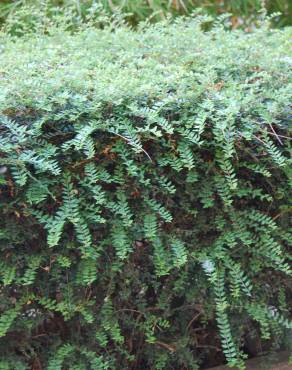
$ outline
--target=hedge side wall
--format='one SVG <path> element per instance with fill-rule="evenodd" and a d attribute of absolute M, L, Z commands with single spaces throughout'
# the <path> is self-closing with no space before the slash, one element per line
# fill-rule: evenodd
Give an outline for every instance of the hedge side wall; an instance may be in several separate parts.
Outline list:
<path fill-rule="evenodd" d="M 1 207 L 0 232 L 0 337 L 1 369 L 159 369 L 198 369 L 200 365 L 220 363 L 222 350 L 229 364 L 244 368 L 244 352 L 251 354 L 248 343 L 261 335 L 261 349 L 282 346 L 290 327 L 291 277 L 291 174 L 292 29 L 271 30 L 265 25 L 250 33 L 224 30 L 219 23 L 208 32 L 201 31 L 201 17 L 155 25 L 135 31 L 122 26 L 116 29 L 95 30 L 89 27 L 72 35 L 52 28 L 48 35 L 39 33 L 17 40 L 1 34 L 0 75 L 0 203 Z"/>

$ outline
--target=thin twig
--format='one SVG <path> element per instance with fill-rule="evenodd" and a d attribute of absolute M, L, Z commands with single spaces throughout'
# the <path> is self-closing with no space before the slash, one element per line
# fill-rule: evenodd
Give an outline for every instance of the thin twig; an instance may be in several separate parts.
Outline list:
<path fill-rule="evenodd" d="M 269 125 L 274 134 L 281 145 L 283 145 L 283 143 L 280 138 L 279 136 L 275 131 L 271 123 L 269 123 Z"/>
<path fill-rule="evenodd" d="M 221 350 L 221 349 L 215 346 L 209 345 L 196 345 L 196 348 L 204 348 L 213 349 L 217 351 L 218 352 L 222 351 Z"/>
<path fill-rule="evenodd" d="M 188 331 L 194 321 L 200 316 L 202 312 L 200 312 L 196 314 L 190 321 L 187 326 L 186 331 Z"/>
<path fill-rule="evenodd" d="M 275 216 L 273 217 L 273 221 L 274 221 L 284 214 L 284 213 L 291 212 L 292 210 L 291 208 L 287 208 L 289 209 L 284 209 L 283 211 L 279 213 Z"/>
<path fill-rule="evenodd" d="M 122 138 L 128 143 L 130 144 L 131 142 L 131 140 L 120 134 L 112 131 L 109 131 L 112 133 Z M 145 154 L 151 162 L 153 162 L 149 154 L 141 147 L 141 149 Z"/>
<path fill-rule="evenodd" d="M 138 310 L 125 308 L 124 309 L 120 309 L 115 312 L 125 312 L 125 311 L 137 313 L 143 316 L 145 316 L 145 313 L 142 312 Z"/>
<path fill-rule="evenodd" d="M 35 339 L 41 337 L 49 335 L 45 333 L 41 333 L 43 334 L 39 334 L 31 337 L 33 338 L 31 339 Z"/>
<path fill-rule="evenodd" d="M 252 136 L 254 137 L 260 142 L 265 145 L 267 144 L 262 140 L 260 139 L 255 135 Z"/>
<path fill-rule="evenodd" d="M 292 140 L 292 137 L 285 136 L 283 135 L 275 134 L 271 132 L 268 131 L 267 133 L 274 136 L 278 136 L 277 137 L 279 141 L 279 138 L 284 138 L 290 140 Z"/>
<path fill-rule="evenodd" d="M 156 340 L 155 343 L 156 344 L 160 346 L 165 348 L 171 352 L 175 352 L 176 351 L 176 347 L 172 345 Z"/>

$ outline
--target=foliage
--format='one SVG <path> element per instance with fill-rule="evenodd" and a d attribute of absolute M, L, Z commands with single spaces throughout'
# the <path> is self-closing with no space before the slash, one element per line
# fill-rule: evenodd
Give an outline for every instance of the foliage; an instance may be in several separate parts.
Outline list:
<path fill-rule="evenodd" d="M 291 212 L 291 29 L 270 30 L 266 21 L 251 33 L 225 30 L 219 19 L 209 32 L 202 31 L 203 23 L 211 21 L 206 16 L 160 23 L 133 31 L 121 23 L 117 29 L 107 19 L 100 30 L 90 25 L 71 34 L 65 31 L 67 24 L 49 25 L 19 39 L 2 33 L 0 63 L 1 82 L 0 99 L 0 203 L 1 207 L 0 230 L 1 261 L 0 266 L 0 327 L 1 369 L 45 368 L 50 369 L 195 369 L 216 351 L 214 362 L 219 361 L 222 349 L 229 364 L 244 368 L 245 337 L 251 330 L 261 334 L 263 343 L 280 343 L 291 326 L 289 311 L 291 304 L 290 280 Z"/>
<path fill-rule="evenodd" d="M 217 16 L 226 13 L 232 14 L 231 23 L 233 28 L 244 27 L 249 27 L 257 23 L 261 17 L 263 11 L 269 15 L 277 13 L 273 20 L 273 24 L 278 27 L 288 26 L 292 24 L 292 3 L 288 0 L 225 0 L 220 1 L 216 0 L 3 0 L 0 5 L 0 19 L 1 23 L 13 21 L 17 18 L 21 19 L 21 23 L 25 25 L 25 28 L 29 28 L 34 23 L 34 19 L 39 16 L 43 17 L 54 18 L 56 14 L 60 14 L 71 17 L 75 26 L 82 20 L 87 21 L 90 14 L 96 13 L 105 15 L 116 14 L 122 14 L 129 23 L 135 26 L 141 21 L 150 20 L 151 22 L 163 20 L 168 17 L 174 17 L 180 15 L 188 15 L 201 9 L 201 13 L 213 16 Z"/>

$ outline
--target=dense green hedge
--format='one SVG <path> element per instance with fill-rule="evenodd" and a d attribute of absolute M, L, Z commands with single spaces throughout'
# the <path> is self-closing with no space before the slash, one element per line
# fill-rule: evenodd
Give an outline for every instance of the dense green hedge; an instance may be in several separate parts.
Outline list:
<path fill-rule="evenodd" d="M 202 18 L 177 20 L 174 24 L 159 24 L 133 32 L 122 25 L 114 31 L 88 28 L 72 35 L 59 28 L 14 40 L 9 36 L 1 35 L 0 73 L 0 185 L 0 244 L 1 252 L 0 275 L 0 369 L 158 369 L 198 369 L 200 365 L 213 364 L 222 360 L 221 349 L 229 363 L 243 368 L 243 352 L 252 353 L 248 345 L 253 339 L 263 350 L 280 348 L 292 324 L 289 318 L 291 271 L 288 249 L 291 244 L 291 114 L 292 88 L 291 29 L 270 31 L 266 24 L 251 33 L 225 31 L 218 23 L 208 34 L 201 31 Z"/>
<path fill-rule="evenodd" d="M 184 0 L 2 0 L 0 3 L 0 24 L 14 19 L 21 14 L 25 23 L 30 24 L 31 19 L 35 17 L 38 12 L 46 13 L 50 17 L 53 13 L 58 12 L 67 13 L 71 12 L 75 19 L 78 17 L 85 19 L 92 8 L 96 9 L 102 7 L 107 14 L 112 14 L 120 11 L 132 25 L 136 25 L 140 22 L 150 18 L 151 22 L 162 20 L 169 16 L 187 15 L 201 8 L 204 13 L 213 16 L 217 16 L 221 14 L 228 13 L 232 14 L 232 25 L 234 28 L 241 27 L 245 27 L 256 22 L 260 17 L 263 7 L 268 15 L 278 13 L 273 22 L 278 27 L 292 25 L 292 2 L 289 0 Z"/>

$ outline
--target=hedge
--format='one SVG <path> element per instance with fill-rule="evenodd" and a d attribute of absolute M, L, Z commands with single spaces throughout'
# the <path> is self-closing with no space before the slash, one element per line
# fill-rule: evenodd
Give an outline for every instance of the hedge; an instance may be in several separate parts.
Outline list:
<path fill-rule="evenodd" d="M 81 20 L 86 20 L 89 14 L 93 12 L 97 13 L 114 14 L 119 13 L 123 15 L 129 23 L 135 27 L 139 23 L 148 19 L 152 22 L 162 20 L 169 16 L 174 17 L 182 15 L 189 15 L 199 10 L 204 13 L 214 17 L 228 12 L 232 15 L 231 20 L 233 29 L 240 27 L 245 28 L 257 23 L 262 16 L 263 10 L 270 16 L 274 14 L 273 25 L 279 27 L 292 26 L 292 2 L 288 0 L 230 0 L 226 1 L 210 0 L 115 0 L 2 0 L 0 3 L 0 25 L 13 21 L 17 18 L 28 26 L 32 24 L 34 19 L 39 16 L 43 18 L 45 14 L 50 19 L 58 13 L 66 14 L 70 14 L 76 24 Z"/>
<path fill-rule="evenodd" d="M 292 172 L 291 165 L 292 29 L 270 30 L 267 23 L 249 33 L 225 30 L 218 20 L 209 32 L 202 32 L 203 16 L 142 27 L 135 31 L 122 25 L 114 30 L 111 26 L 98 30 L 88 26 L 73 35 L 55 27 L 16 39 L 1 33 L 0 78 L 0 182 L 1 186 L 0 271 L 0 369 L 93 369 L 185 369 L 190 370 L 222 361 L 222 351 L 229 365 L 244 369 L 244 360 L 252 351 L 247 344 L 254 338 L 264 350 L 275 350 L 283 346 L 291 328 L 291 275 L 289 247 L 292 239 L 291 226 Z"/>

